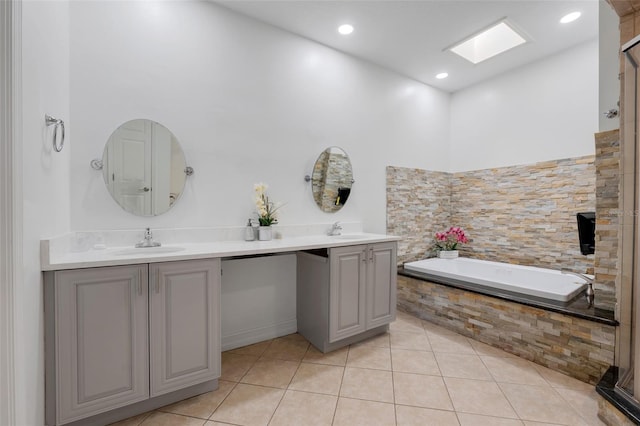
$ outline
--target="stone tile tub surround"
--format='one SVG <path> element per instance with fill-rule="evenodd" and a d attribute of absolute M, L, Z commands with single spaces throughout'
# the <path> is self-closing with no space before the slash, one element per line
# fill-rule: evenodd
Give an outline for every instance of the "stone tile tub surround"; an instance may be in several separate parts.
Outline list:
<path fill-rule="evenodd" d="M 387 229 L 390 234 L 401 236 L 404 240 L 398 247 L 398 262 L 423 259 L 428 256 L 433 234 L 452 225 L 463 227 L 470 238 L 470 243 L 462 248 L 462 255 L 480 259 L 555 269 L 568 268 L 582 273 L 593 270 L 594 256 L 580 255 L 575 214 L 580 211 L 594 211 L 596 203 L 596 176 L 594 155 L 532 164 L 454 173 L 438 172 L 387 166 Z"/>
<path fill-rule="evenodd" d="M 621 267 L 618 254 L 619 244 L 619 234 L 622 224 L 620 192 L 620 130 L 613 130 L 595 134 L 596 152 L 595 164 L 596 170 L 596 197 L 595 280 L 594 287 L 597 295 L 596 302 L 596 307 L 607 310 L 614 310 L 616 299 L 616 278 Z"/>
<path fill-rule="evenodd" d="M 477 340 L 591 384 L 596 384 L 614 361 L 615 326 L 573 317 L 496 298 L 400 275 L 398 279 L 398 309 Z"/>
<path fill-rule="evenodd" d="M 394 235 L 401 236 L 402 240 L 398 242 L 398 264 L 410 261 L 423 259 L 430 250 L 434 233 L 446 229 L 450 226 L 451 210 L 451 173 L 399 167 L 388 166 L 386 170 L 387 218 L 387 233 Z"/>
<path fill-rule="evenodd" d="M 554 269 L 568 268 L 583 274 L 594 267 L 594 255 L 585 256 L 580 253 L 575 213 L 582 211 L 594 211 L 596 202 L 594 155 L 525 165 L 456 173 L 452 174 L 451 223 L 464 228 L 472 240 L 470 244 L 462 246 L 462 254 L 473 258 Z"/>

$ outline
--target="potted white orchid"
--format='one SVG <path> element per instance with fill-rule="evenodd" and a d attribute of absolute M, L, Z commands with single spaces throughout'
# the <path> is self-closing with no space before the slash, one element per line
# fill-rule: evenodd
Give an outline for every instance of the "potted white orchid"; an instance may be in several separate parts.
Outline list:
<path fill-rule="evenodd" d="M 260 226 L 258 235 L 258 239 L 263 241 L 272 240 L 272 230 L 271 225 L 278 223 L 276 212 L 282 206 L 276 206 L 274 202 L 271 201 L 266 193 L 268 186 L 263 183 L 254 184 L 256 210 L 258 214 L 258 219 Z"/>

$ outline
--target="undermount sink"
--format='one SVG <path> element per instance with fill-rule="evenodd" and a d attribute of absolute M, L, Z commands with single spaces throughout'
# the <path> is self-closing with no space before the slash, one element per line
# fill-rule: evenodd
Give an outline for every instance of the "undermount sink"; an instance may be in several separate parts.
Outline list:
<path fill-rule="evenodd" d="M 148 254 L 169 253 L 178 252 L 184 250 L 184 247 L 168 246 L 161 246 L 159 247 L 151 247 L 129 248 L 120 250 L 113 253 L 115 255 L 127 255 Z"/>
<path fill-rule="evenodd" d="M 359 234 L 343 234 L 341 235 L 333 236 L 333 238 L 341 239 L 345 239 L 349 240 L 354 239 L 364 239 L 369 237 L 367 235 Z"/>

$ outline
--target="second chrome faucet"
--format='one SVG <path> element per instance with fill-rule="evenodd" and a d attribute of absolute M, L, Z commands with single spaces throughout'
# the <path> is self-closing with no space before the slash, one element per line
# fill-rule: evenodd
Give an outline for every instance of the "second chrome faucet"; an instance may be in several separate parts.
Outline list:
<path fill-rule="evenodd" d="M 157 247 L 162 246 L 160 242 L 153 241 L 153 236 L 151 231 L 150 228 L 146 228 L 143 240 L 142 240 L 135 245 L 136 248 L 144 248 Z"/>
<path fill-rule="evenodd" d="M 334 222 L 331 229 L 328 233 L 329 236 L 336 236 L 341 235 L 342 227 L 340 223 L 341 222 Z"/>

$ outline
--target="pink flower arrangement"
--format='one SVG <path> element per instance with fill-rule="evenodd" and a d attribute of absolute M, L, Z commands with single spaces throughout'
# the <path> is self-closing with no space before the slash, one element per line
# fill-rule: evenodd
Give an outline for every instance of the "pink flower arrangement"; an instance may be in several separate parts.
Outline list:
<path fill-rule="evenodd" d="M 434 243 L 432 248 L 434 252 L 445 251 L 449 251 L 456 250 L 459 244 L 463 244 L 468 243 L 468 240 L 463 229 L 459 227 L 450 227 L 447 231 L 443 232 L 438 232 L 435 234 Z"/>

